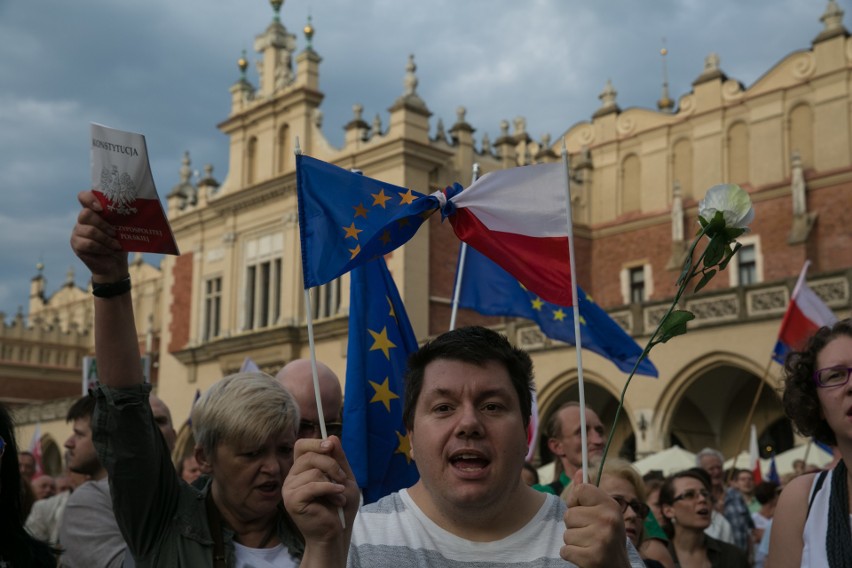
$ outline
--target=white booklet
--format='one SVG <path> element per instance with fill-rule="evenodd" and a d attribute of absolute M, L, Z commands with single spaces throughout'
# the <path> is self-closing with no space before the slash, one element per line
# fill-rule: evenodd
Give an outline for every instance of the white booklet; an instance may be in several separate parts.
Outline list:
<path fill-rule="evenodd" d="M 144 135 L 118 130 L 91 123 L 91 171 L 92 187 L 103 208 L 102 216 L 113 225 L 117 233 L 117 238 L 126 252 L 148 252 L 179 255 L 177 244 L 154 185 Z"/>

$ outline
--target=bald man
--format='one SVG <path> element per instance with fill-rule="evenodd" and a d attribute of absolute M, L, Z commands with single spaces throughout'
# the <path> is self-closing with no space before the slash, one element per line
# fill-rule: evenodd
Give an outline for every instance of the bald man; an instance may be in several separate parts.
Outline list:
<path fill-rule="evenodd" d="M 276 378 L 282 386 L 289 391 L 298 404 L 301 417 L 298 438 L 321 438 L 321 433 L 311 369 L 311 363 L 309 359 L 296 359 L 287 364 L 277 373 Z M 342 395 L 340 382 L 334 372 L 321 362 L 317 362 L 317 369 L 323 413 L 328 435 L 340 436 L 342 427 L 341 423 Z"/>
<path fill-rule="evenodd" d="M 152 393 L 148 396 L 155 421 L 159 428 L 165 440 L 170 453 L 173 453 L 175 447 L 177 434 L 173 426 L 170 410 L 162 400 Z"/>

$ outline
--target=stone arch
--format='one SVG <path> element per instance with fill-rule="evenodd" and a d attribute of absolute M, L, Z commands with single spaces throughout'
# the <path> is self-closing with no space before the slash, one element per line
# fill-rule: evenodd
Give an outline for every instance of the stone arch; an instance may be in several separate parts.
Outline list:
<path fill-rule="evenodd" d="M 48 475 L 55 477 L 61 474 L 64 471 L 62 451 L 56 440 L 49 434 L 44 434 L 40 440 L 41 448 L 42 470 Z"/>
<path fill-rule="evenodd" d="M 742 439 L 748 413 L 761 381 L 765 381 L 752 421 L 757 427 L 759 438 L 771 431 L 778 452 L 793 446 L 792 429 L 787 421 L 785 426 L 776 424 L 780 418 L 786 421 L 778 394 L 769 378 L 763 377 L 763 369 L 753 361 L 739 354 L 728 352 L 714 352 L 697 359 L 674 375 L 660 397 L 655 413 L 655 426 L 665 448 L 675 443 L 695 453 L 704 447 L 715 447 L 727 456 L 735 454 L 740 443 L 740 450 L 747 448 L 748 439 Z"/>
<path fill-rule="evenodd" d="M 680 184 L 682 198 L 691 198 L 693 195 L 693 154 L 691 141 L 686 136 L 675 141 L 672 147 L 672 183 L 676 182 Z"/>
<path fill-rule="evenodd" d="M 749 134 L 747 124 L 743 121 L 737 121 L 729 126 L 726 139 L 727 145 L 727 158 L 728 168 L 726 181 L 730 183 L 744 183 L 751 179 L 749 173 L 750 166 L 749 145 Z"/>
<path fill-rule="evenodd" d="M 809 104 L 805 102 L 801 102 L 792 107 L 788 116 L 788 143 L 789 153 L 798 152 L 801 159 L 802 168 L 806 170 L 814 167 L 814 132 L 813 115 L 812 110 Z"/>
<path fill-rule="evenodd" d="M 548 463 L 554 459 L 547 447 L 546 425 L 553 413 L 565 402 L 579 400 L 579 383 L 576 368 L 555 377 L 547 383 L 538 395 L 539 413 L 539 432 L 535 447 L 541 463 Z M 619 399 L 621 394 L 606 378 L 588 370 L 584 371 L 585 398 L 587 407 L 596 411 L 605 427 L 607 436 L 612 427 Z M 609 456 L 619 456 L 624 449 L 636 449 L 628 440 L 635 439 L 636 428 L 630 403 L 625 399 L 625 406 L 621 412 L 611 447 L 609 451 Z M 624 456 L 632 461 L 634 455 Z"/>
<path fill-rule="evenodd" d="M 623 214 L 641 210 L 641 164 L 639 158 L 635 153 L 630 153 L 622 160 L 620 172 L 621 195 L 620 204 L 620 213 Z"/>

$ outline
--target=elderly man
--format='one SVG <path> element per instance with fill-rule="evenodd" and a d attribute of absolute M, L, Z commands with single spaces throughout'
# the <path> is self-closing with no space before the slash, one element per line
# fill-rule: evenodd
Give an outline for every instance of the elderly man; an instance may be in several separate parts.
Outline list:
<path fill-rule="evenodd" d="M 556 471 L 560 474 L 552 483 L 536 485 L 537 490 L 560 495 L 564 488 L 568 486 L 575 473 L 582 468 L 582 443 L 580 417 L 580 404 L 574 400 L 563 404 L 552 414 L 547 424 L 548 447 L 558 460 Z M 601 458 L 605 443 L 605 432 L 603 424 L 595 411 L 587 407 L 585 412 L 586 420 L 586 432 L 588 456 L 591 464 L 596 464 Z"/>
<path fill-rule="evenodd" d="M 729 523 L 732 533 L 732 543 L 747 553 L 752 544 L 752 532 L 755 526 L 747 505 L 740 492 L 734 487 L 725 488 L 724 477 L 724 459 L 722 454 L 717 450 L 710 448 L 704 448 L 696 456 L 696 465 L 709 475 L 711 483 L 711 490 L 715 503 L 715 510 L 723 515 L 725 520 Z M 705 531 L 712 536 L 719 530 L 717 520 Z"/>
<path fill-rule="evenodd" d="M 511 346 L 503 335 L 475 326 L 448 332 L 424 346 L 409 359 L 403 417 L 410 438 L 411 452 L 418 465 L 420 480 L 413 486 L 364 507 L 358 513 L 351 531 L 342 529 L 336 506 L 344 505 L 349 528 L 358 492 L 338 440 L 300 440 L 296 446 L 297 459 L 284 485 L 285 505 L 306 536 L 306 550 L 302 566 L 343 566 L 348 552 L 349 567 L 388 565 L 389 558 L 397 568 L 430 565 L 459 567 L 525 565 L 565 567 L 564 559 L 584 567 L 645 566 L 626 538 L 622 516 L 615 502 L 595 486 L 574 481 L 567 508 L 559 498 L 535 491 L 520 480 L 527 448 L 526 430 L 531 414 L 532 362 L 526 353 Z"/>
<path fill-rule="evenodd" d="M 276 375 L 276 379 L 293 397 L 296 401 L 300 411 L 299 438 L 321 438 L 321 434 L 310 360 L 306 359 L 296 359 L 285 365 Z M 341 421 L 342 401 L 342 394 L 340 382 L 332 370 L 320 361 L 316 362 L 323 413 L 328 435 L 340 436 L 342 427 Z"/>

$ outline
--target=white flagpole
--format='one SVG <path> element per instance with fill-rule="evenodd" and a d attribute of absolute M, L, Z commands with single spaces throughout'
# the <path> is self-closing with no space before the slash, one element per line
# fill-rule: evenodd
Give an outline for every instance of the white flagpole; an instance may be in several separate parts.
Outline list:
<path fill-rule="evenodd" d="M 805 281 L 807 272 L 810 264 L 810 260 L 806 260 L 801 271 L 796 284 L 793 291 L 791 295 L 791 302 L 796 299 L 802 286 Z"/>
<path fill-rule="evenodd" d="M 304 297 L 306 312 L 306 320 L 309 343 L 310 358 L 313 384 L 318 414 L 318 421 L 320 428 L 322 439 L 327 439 L 328 436 L 323 412 L 316 360 L 314 334 L 312 316 L 312 305 L 309 288 L 304 288 Z M 345 530 L 346 524 L 344 513 L 342 507 L 338 507 L 338 513 L 341 524 Z M 296 136 L 294 147 L 294 155 L 301 155 L 301 151 L 298 136 Z"/>
<path fill-rule="evenodd" d="M 449 330 L 451 331 L 455 329 L 456 320 L 461 286 L 463 279 L 467 246 L 466 242 L 462 242 L 461 246 L 453 299 L 450 324 Z M 472 177 L 471 184 L 477 180 L 479 176 L 479 164 L 474 162 L 472 169 Z"/>
<path fill-rule="evenodd" d="M 567 218 L 566 219 L 568 238 L 570 273 L 574 323 L 575 343 L 577 363 L 580 415 L 582 463 L 582 483 L 588 483 L 588 454 L 585 395 L 582 359 L 582 346 L 578 296 L 577 292 L 572 210 L 570 188 L 570 172 L 566 146 L 564 137 L 562 141 L 561 155 L 564 168 Z"/>

